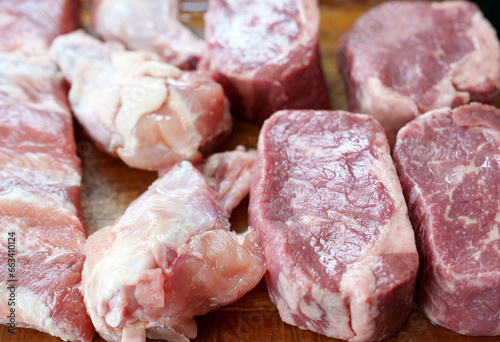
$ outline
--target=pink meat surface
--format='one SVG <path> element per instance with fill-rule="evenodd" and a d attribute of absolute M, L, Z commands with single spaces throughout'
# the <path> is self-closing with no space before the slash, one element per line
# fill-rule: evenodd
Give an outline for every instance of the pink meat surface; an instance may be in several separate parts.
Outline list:
<path fill-rule="evenodd" d="M 426 113 L 409 123 L 399 132 L 394 152 L 394 156 L 415 231 L 421 262 L 417 287 L 417 301 L 421 309 L 433 322 L 462 334 L 476 336 L 489 336 L 500 335 L 500 236 L 499 232 L 500 168 L 500 110 L 490 106 L 475 103 L 454 108 L 443 108 Z"/>
<path fill-rule="evenodd" d="M 53 38 L 60 34 L 74 29 L 78 24 L 77 1 L 22 0 L 0 2 L 0 107 L 0 246 L 5 252 L 0 255 L 0 262 L 10 267 L 0 267 L 0 297 L 10 300 L 0 301 L 0 324 L 8 324 L 10 330 L 14 326 L 35 329 L 66 340 L 88 342 L 93 338 L 94 328 L 85 308 L 80 288 L 82 271 L 85 258 L 84 247 L 86 236 L 80 204 L 80 190 L 81 172 L 73 135 L 73 124 L 62 76 L 48 55 L 48 48 Z"/>
<path fill-rule="evenodd" d="M 51 55 L 58 63 L 64 75 L 71 84 L 69 98 L 72 109 L 76 117 L 89 134 L 99 146 L 112 155 L 118 156 L 129 166 L 143 169 L 156 170 L 168 167 L 183 159 L 193 162 L 200 161 L 204 155 L 199 151 L 208 149 L 231 131 L 231 120 L 228 104 L 221 86 L 207 74 L 194 72 L 183 72 L 175 66 L 161 62 L 158 56 L 152 52 L 136 51 L 126 51 L 120 43 L 103 43 L 82 31 L 78 31 L 57 38 L 51 46 Z"/>
<path fill-rule="evenodd" d="M 500 46 L 494 29 L 484 17 L 476 5 L 466 1 L 425 2 L 415 1 L 391 1 L 378 6 L 362 16 L 348 33 L 343 37 L 339 46 L 339 58 L 346 82 L 351 110 L 373 115 L 385 128 L 390 144 L 394 144 L 397 132 L 403 125 L 422 113 L 445 106 L 453 107 L 475 101 L 491 104 L 495 103 L 500 83 Z"/>
<path fill-rule="evenodd" d="M 208 53 L 206 43 L 195 35 L 179 21 L 180 9 L 180 0 L 99 0 L 94 2 L 93 15 L 93 26 L 101 38 L 106 41 L 116 41 L 120 42 L 130 49 L 156 52 L 165 61 L 182 69 L 194 69 L 198 66 L 206 64 L 206 60 Z"/>
<path fill-rule="evenodd" d="M 29 103 L 5 96 L 0 96 L 0 245 L 7 252 L 8 233 L 15 233 L 15 271 L 12 277 L 6 267 L 0 267 L 0 296 L 8 299 L 7 281 L 12 278 L 16 279 L 15 288 L 15 320 L 18 327 L 33 328 L 70 341 L 91 341 L 94 329 L 85 309 L 82 296 L 79 289 L 84 260 L 84 245 L 86 237 L 80 205 L 80 163 L 76 155 L 71 114 L 67 111 L 42 110 Z M 7 324 L 11 308 L 5 300 L 0 305 L 0 324 Z M 8 253 L 1 253 L 0 261 L 3 265 L 7 265 Z"/>
<path fill-rule="evenodd" d="M 79 27 L 79 0 L 2 0 L 0 3 L 0 31 L 2 34 L 0 37 L 0 51 L 14 51 L 19 49 L 30 51 L 47 48 L 52 40 L 58 35 L 70 32 Z"/>
<path fill-rule="evenodd" d="M 242 151 L 234 151 L 212 156 L 197 168 L 187 161 L 180 162 L 164 173 L 146 192 L 133 202 L 113 226 L 103 228 L 89 237 L 86 246 L 86 260 L 83 273 L 83 287 L 85 303 L 97 330 L 103 338 L 109 341 L 124 341 L 131 337 L 144 342 L 146 337 L 179 341 L 187 341 L 198 334 L 194 316 L 203 314 L 237 300 L 257 284 L 265 272 L 262 254 L 252 230 L 239 234 L 230 231 L 228 218 L 233 208 L 248 193 L 255 154 Z"/>
<path fill-rule="evenodd" d="M 279 111 L 267 120 L 260 133 L 257 160 L 252 183 L 249 212 L 250 226 L 256 231 L 264 252 L 267 269 L 266 281 L 271 300 L 277 305 L 281 318 L 287 323 L 332 337 L 354 341 L 380 340 L 394 334 L 401 326 L 410 312 L 418 266 L 418 257 L 405 202 L 382 127 L 369 116 L 337 111 Z"/>
<path fill-rule="evenodd" d="M 248 120 L 261 123 L 273 113 L 281 109 L 327 109 L 329 105 L 328 91 L 323 75 L 318 50 L 319 12 L 317 0 L 286 0 L 282 1 L 268 0 L 253 2 L 241 0 L 209 0 L 209 9 L 205 17 L 205 32 L 210 54 L 210 68 L 216 72 L 219 81 L 223 86 L 230 101 L 233 113 Z"/>

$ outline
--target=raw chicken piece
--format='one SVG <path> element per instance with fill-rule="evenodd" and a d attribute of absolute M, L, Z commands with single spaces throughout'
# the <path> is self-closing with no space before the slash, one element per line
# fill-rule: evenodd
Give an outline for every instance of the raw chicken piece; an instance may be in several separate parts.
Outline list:
<path fill-rule="evenodd" d="M 153 51 L 157 53 L 167 62 L 175 65 L 182 69 L 194 69 L 204 63 L 199 62 L 203 60 L 207 61 L 208 52 L 205 42 L 194 34 L 179 21 L 180 8 L 180 0 L 99 0 L 94 3 L 93 16 L 93 24 L 100 37 L 106 41 L 117 41 L 123 43 L 128 49 Z"/>
<path fill-rule="evenodd" d="M 233 302 L 251 289 L 259 282 L 265 271 L 262 255 L 252 229 L 240 235 L 230 231 L 228 217 L 237 202 L 248 193 L 255 153 L 235 151 L 212 156 L 198 169 L 186 161 L 178 163 L 152 184 L 150 188 L 129 207 L 113 226 L 105 227 L 89 237 L 86 247 L 87 258 L 83 273 L 83 287 L 85 303 L 98 332 L 108 341 L 118 341 L 134 337 L 143 342 L 146 337 L 167 339 L 171 341 L 185 341 L 198 335 L 194 316 L 204 314 L 220 306 Z"/>
<path fill-rule="evenodd" d="M 161 62 L 158 56 L 153 53 L 141 51 L 126 51 L 120 43 L 103 43 L 80 30 L 56 39 L 51 48 L 51 55 L 58 63 L 68 81 L 72 83 L 69 98 L 74 113 L 82 125 L 99 146 L 112 155 L 118 156 L 129 166 L 143 169 L 156 170 L 168 167 L 183 159 L 196 162 L 202 159 L 201 149 L 206 149 L 226 135 L 231 129 L 231 119 L 227 102 L 222 87 L 210 77 L 201 73 L 183 72 L 174 66 Z"/>
<path fill-rule="evenodd" d="M 79 27 L 79 13 L 78 15 L 79 4 L 79 0 L 2 0 L 0 3 L 0 31 L 2 34 L 0 37 L 0 51 L 13 51 L 21 49 L 33 53 L 36 51 L 43 51 L 47 49 L 53 39 L 58 35 L 70 32 Z"/>

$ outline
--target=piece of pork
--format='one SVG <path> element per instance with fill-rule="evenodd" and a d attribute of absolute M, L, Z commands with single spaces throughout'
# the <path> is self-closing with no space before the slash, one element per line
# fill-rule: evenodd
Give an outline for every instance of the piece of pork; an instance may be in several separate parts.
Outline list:
<path fill-rule="evenodd" d="M 58 35 L 70 32 L 80 27 L 79 14 L 79 0 L 2 0 L 0 3 L 0 31 L 2 34 L 0 37 L 0 52 L 22 50 L 34 54 L 48 49 L 52 40 Z"/>
<path fill-rule="evenodd" d="M 446 106 L 454 107 L 474 101 L 490 104 L 495 103 L 500 85 L 500 47 L 495 30 L 482 14 L 475 4 L 465 1 L 425 2 L 417 1 L 389 1 L 366 12 L 342 38 L 338 49 L 339 63 L 344 75 L 351 110 L 372 115 L 380 122 L 385 129 L 391 146 L 394 144 L 398 130 L 405 124 L 417 116 L 430 110 Z"/>
<path fill-rule="evenodd" d="M 102 39 L 106 41 L 117 41 L 123 44 L 129 49 L 136 50 L 152 51 L 158 54 L 165 61 L 185 70 L 196 69 L 201 60 L 206 60 L 208 53 L 206 43 L 195 35 L 179 21 L 180 9 L 180 0 L 96 0 L 94 4 L 92 20 L 94 28 Z M 206 64 L 206 61 L 201 63 Z"/>
<path fill-rule="evenodd" d="M 161 62 L 155 53 L 140 51 L 126 51 L 120 43 L 103 43 L 82 31 L 78 31 L 57 38 L 52 44 L 51 55 L 57 62 L 66 78 L 71 84 L 69 99 L 74 114 L 83 127 L 99 146 L 112 155 L 120 157 L 127 165 L 141 169 L 158 170 L 172 165 L 181 160 L 197 162 L 202 159 L 201 149 L 208 149 L 228 133 L 232 127 L 228 104 L 221 86 L 206 74 L 191 72 L 184 72 L 172 65 Z"/>
<path fill-rule="evenodd" d="M 491 106 L 475 103 L 452 109 L 448 107 L 428 112 L 409 123 L 399 132 L 394 152 L 394 156 L 415 231 L 421 262 L 417 287 L 417 301 L 421 310 L 433 322 L 462 334 L 476 336 L 491 336 L 500 335 L 500 203 L 500 110 Z"/>
<path fill-rule="evenodd" d="M 235 151 L 214 155 L 197 168 L 187 161 L 180 162 L 164 173 L 146 192 L 133 202 L 113 226 L 105 227 L 90 236 L 86 245 L 86 260 L 83 273 L 83 289 L 86 306 L 97 330 L 103 338 L 109 341 L 126 341 L 133 337 L 145 342 L 146 337 L 179 341 L 185 341 L 198 335 L 194 316 L 204 314 L 220 306 L 233 302 L 254 287 L 262 277 L 265 271 L 262 254 L 252 229 L 240 235 L 230 231 L 228 218 L 233 208 L 248 192 L 255 153 Z"/>
<path fill-rule="evenodd" d="M 266 121 L 259 136 L 257 159 L 250 196 L 249 218 L 251 227 L 256 231 L 264 252 L 267 269 L 266 282 L 271 300 L 277 305 L 281 318 L 287 323 L 332 337 L 352 341 L 371 341 L 383 339 L 395 333 L 401 326 L 410 312 L 418 266 L 418 256 L 405 202 L 382 127 L 370 116 L 337 111 L 279 111 Z"/>
<path fill-rule="evenodd" d="M 9 317 L 13 308 L 15 326 L 35 329 L 61 338 L 65 340 L 88 342 L 92 340 L 94 329 L 85 309 L 80 289 L 84 258 L 84 246 L 86 235 L 80 204 L 80 183 L 81 179 L 80 162 L 76 155 L 71 113 L 54 104 L 44 111 L 39 103 L 32 104 L 24 99 L 21 100 L 1 94 L 0 99 L 0 246 L 7 252 L 0 254 L 0 262 L 6 266 L 10 257 L 7 253 L 8 243 L 12 241 L 15 261 L 13 268 L 0 267 L 0 297 L 12 299 L 13 305 L 6 301 L 0 302 L 0 324 L 12 323 Z M 15 290 L 11 292 L 8 285 L 15 285 Z M 29 80 L 31 74 L 24 74 L 24 79 Z"/>
<path fill-rule="evenodd" d="M 26 0 L 14 1 L 6 0 L 0 2 L 0 127 L 0 246 L 5 252 L 0 255 L 0 294 L 5 300 L 0 301 L 0 324 L 7 324 L 13 331 L 17 327 L 32 328 L 66 340 L 88 342 L 92 340 L 94 329 L 85 308 L 80 290 L 84 258 L 84 246 L 86 235 L 80 204 L 80 187 L 81 177 L 80 162 L 76 155 L 72 118 L 66 96 L 67 89 L 56 66 L 49 57 L 48 48 L 53 38 L 75 28 L 78 22 L 77 0 Z"/>
<path fill-rule="evenodd" d="M 240 0 L 209 0 L 209 9 L 205 17 L 205 35 L 209 47 L 210 59 L 210 69 L 216 71 L 218 80 L 222 84 L 231 103 L 231 109 L 234 114 L 260 124 L 273 113 L 281 109 L 327 109 L 329 105 L 329 97 L 321 66 L 318 48 L 319 40 L 319 26 L 320 18 L 317 0 L 285 0 L 281 1 L 269 0 L 250 1 Z"/>

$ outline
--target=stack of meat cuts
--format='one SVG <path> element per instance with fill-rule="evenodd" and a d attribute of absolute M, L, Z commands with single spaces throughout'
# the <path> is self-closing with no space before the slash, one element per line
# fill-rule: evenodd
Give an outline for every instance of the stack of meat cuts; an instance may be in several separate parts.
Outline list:
<path fill-rule="evenodd" d="M 474 101 L 490 104 L 495 103 L 500 85 L 500 46 L 494 29 L 484 17 L 476 5 L 466 1 L 423 2 L 417 1 L 389 1 L 371 10 L 361 17 L 345 35 L 339 45 L 339 59 L 346 83 L 351 111 L 372 114 L 385 128 L 390 144 L 394 144 L 397 132 L 405 124 L 417 116 L 430 110 L 446 106 L 454 107 Z"/>
<path fill-rule="evenodd" d="M 91 341 L 94 331 L 90 319 L 87 315 L 79 288 L 84 260 L 84 245 L 86 238 L 80 205 L 80 163 L 76 155 L 72 121 L 62 77 L 49 57 L 48 48 L 52 39 L 57 35 L 73 29 L 77 26 L 75 1 L 57 1 L 53 0 L 35 1 L 1 1 L 0 4 L 0 99 L 0 244 L 3 251 L 0 255 L 0 297 L 10 299 L 0 301 L 0 323 L 14 327 L 30 327 L 71 341 Z"/>

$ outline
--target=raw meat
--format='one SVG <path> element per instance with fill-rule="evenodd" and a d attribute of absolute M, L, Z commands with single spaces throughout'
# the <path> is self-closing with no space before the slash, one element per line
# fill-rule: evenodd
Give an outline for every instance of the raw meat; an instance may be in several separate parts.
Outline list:
<path fill-rule="evenodd" d="M 319 12 L 317 0 L 262 0 L 255 2 L 240 0 L 210 0 L 209 9 L 205 17 L 205 32 L 210 54 L 210 68 L 216 72 L 219 81 L 223 86 L 230 101 L 233 113 L 248 120 L 261 123 L 277 110 L 284 109 L 327 109 L 329 105 L 328 90 L 323 76 L 318 49 Z"/>
<path fill-rule="evenodd" d="M 206 64 L 206 59 L 208 54 L 206 43 L 195 35 L 179 21 L 180 7 L 180 0 L 98 0 L 94 2 L 93 17 L 93 25 L 101 38 L 106 41 L 119 41 L 129 49 L 151 51 L 155 52 L 167 62 L 175 65 L 182 69 L 194 69 L 198 66 Z"/>
<path fill-rule="evenodd" d="M 2 0 L 0 3 L 0 31 L 2 34 L 0 37 L 0 51 L 14 51 L 19 49 L 28 51 L 33 54 L 37 51 L 43 51 L 49 46 L 51 41 L 58 35 L 70 32 L 79 27 L 79 0 Z"/>
<path fill-rule="evenodd" d="M 161 177 L 140 197 L 130 205 L 122 217 L 117 220 L 114 226 L 105 227 L 90 236 L 86 245 L 86 260 L 83 273 L 83 287 L 86 306 L 100 335 L 108 341 L 118 341 L 133 337 L 145 342 L 146 337 L 179 341 L 188 341 L 198 335 L 194 316 L 203 314 L 234 301 L 254 287 L 262 277 L 265 271 L 262 254 L 252 230 L 239 234 L 230 231 L 228 217 L 238 200 L 247 194 L 250 184 L 250 173 L 256 155 L 241 151 L 232 151 L 210 157 L 199 171 L 190 162 L 184 161 L 175 165 Z"/>
<path fill-rule="evenodd" d="M 280 111 L 267 120 L 260 133 L 257 159 L 250 196 L 249 218 L 251 227 L 256 231 L 264 252 L 267 269 L 266 280 L 271 300 L 277 305 L 281 317 L 285 322 L 332 337 L 354 341 L 380 340 L 393 334 L 400 328 L 410 311 L 418 265 L 418 257 L 405 202 L 382 127 L 369 115 L 358 115 L 340 111 Z"/>
<path fill-rule="evenodd" d="M 66 78 L 71 84 L 69 98 L 72 109 L 76 117 L 89 134 L 99 146 L 112 155 L 118 156 L 129 166 L 143 169 L 156 170 L 170 166 L 181 160 L 196 162 L 202 159 L 201 150 L 207 149 L 227 135 L 232 127 L 228 104 L 221 86 L 206 74 L 191 72 L 183 72 L 174 66 L 161 62 L 155 53 L 140 51 L 126 51 L 120 43 L 103 43 L 80 30 L 57 38 L 52 44 L 51 55 L 57 62 Z"/>
<path fill-rule="evenodd" d="M 92 341 L 94 329 L 85 309 L 82 296 L 79 289 L 84 260 L 84 245 L 86 237 L 80 205 L 80 182 L 81 178 L 80 163 L 76 155 L 71 114 L 67 105 L 54 99 L 50 104 L 51 94 L 41 95 L 42 88 L 37 88 L 41 81 L 47 81 L 44 86 L 55 86 L 63 79 L 55 73 L 50 80 L 49 70 L 56 71 L 56 65 L 46 69 L 34 64 L 23 69 L 20 63 L 17 69 L 2 69 L 0 83 L 0 245 L 5 252 L 0 255 L 1 265 L 7 265 L 8 257 L 7 253 L 9 233 L 15 233 L 15 272 L 11 275 L 7 267 L 0 267 L 0 298 L 10 298 L 9 279 L 16 279 L 14 306 L 3 300 L 0 303 L 0 324 L 10 324 L 10 309 L 15 308 L 15 326 L 36 329 L 70 341 Z M 30 73 L 35 70 L 43 70 L 46 78 L 42 80 L 35 78 L 43 73 Z M 25 98 L 26 94 L 36 94 L 35 98 Z M 0 56 L 0 64 L 4 65 L 5 60 Z M 36 98 L 46 98 L 39 102 Z"/>
<path fill-rule="evenodd" d="M 500 48 L 495 31 L 476 6 L 468 1 L 447 1 L 440 3 L 432 3 L 415 1 L 399 2 L 385 2 L 362 16 L 348 33 L 343 37 L 339 46 L 339 61 L 346 83 L 351 110 L 373 115 L 385 129 L 391 146 L 394 144 L 397 132 L 402 126 L 418 115 L 443 106 L 453 107 L 475 101 L 492 104 L 496 101 L 500 79 Z"/>
<path fill-rule="evenodd" d="M 394 155 L 415 232 L 421 263 L 417 293 L 418 304 L 427 317 L 434 322 L 462 334 L 476 336 L 487 336 L 500 335 L 500 235 L 499 231 L 500 169 L 500 110 L 490 106 L 475 103 L 453 109 L 443 108 L 426 113 L 406 125 L 398 134 Z"/>

